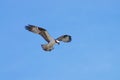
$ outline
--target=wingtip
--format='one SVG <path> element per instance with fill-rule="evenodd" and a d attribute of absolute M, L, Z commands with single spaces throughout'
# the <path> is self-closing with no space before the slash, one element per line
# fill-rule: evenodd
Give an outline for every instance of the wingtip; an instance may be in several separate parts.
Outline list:
<path fill-rule="evenodd" d="M 31 24 L 30 26 L 29 24 L 25 26 L 25 29 L 30 31 L 31 29 Z"/>
<path fill-rule="evenodd" d="M 26 24 L 25 29 L 28 30 L 29 28 L 28 24 L 27 26 Z"/>
<path fill-rule="evenodd" d="M 28 28 L 28 26 L 25 26 L 26 31 Z"/>
<path fill-rule="evenodd" d="M 71 42 L 72 41 L 72 37 L 69 35 L 67 35 L 69 38 L 68 42 Z"/>
<path fill-rule="evenodd" d="M 68 35 L 69 37 L 69 42 L 73 41 L 72 40 L 72 36 Z"/>
<path fill-rule="evenodd" d="M 66 42 L 71 42 L 72 41 L 72 37 L 69 35 L 64 35 L 64 37 L 68 37 L 70 39 Z"/>

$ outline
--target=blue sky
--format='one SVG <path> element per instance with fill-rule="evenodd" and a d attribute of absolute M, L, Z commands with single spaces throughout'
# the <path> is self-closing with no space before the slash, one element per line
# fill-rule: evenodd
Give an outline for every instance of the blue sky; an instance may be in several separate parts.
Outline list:
<path fill-rule="evenodd" d="M 1 28 L 0 33 L 1 37 L 0 42 L 0 80 L 120 80 L 120 57 L 119 59 L 120 53 L 120 0 L 18 0 L 0 0 L 0 18 Z M 41 37 L 25 30 L 24 25 L 31 24 L 44 27 L 48 30 L 50 34 L 56 38 L 63 34 L 68 34 L 72 36 L 72 42 L 68 44 L 62 43 L 59 45 L 55 45 L 55 49 L 51 52 L 47 52 L 43 51 L 40 45 L 46 42 Z"/>

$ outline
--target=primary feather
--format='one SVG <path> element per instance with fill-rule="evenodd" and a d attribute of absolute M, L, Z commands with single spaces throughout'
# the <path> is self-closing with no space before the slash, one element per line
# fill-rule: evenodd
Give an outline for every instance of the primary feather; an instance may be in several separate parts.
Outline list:
<path fill-rule="evenodd" d="M 49 44 L 43 44 L 40 46 L 44 49 L 43 50 L 47 51 L 51 51 L 54 47 L 53 47 L 55 43 L 58 43 L 58 45 L 60 41 L 66 42 L 70 42 L 72 39 L 70 35 L 63 35 L 59 37 L 56 39 L 55 39 L 52 37 L 50 35 L 47 31 L 47 30 L 41 27 L 36 26 L 32 25 L 28 25 L 24 27 L 27 29 L 25 30 L 27 30 L 34 33 L 41 35 L 48 43 Z"/>
<path fill-rule="evenodd" d="M 59 37 L 55 40 L 66 42 L 70 42 L 71 40 L 71 36 L 69 35 L 63 35 Z"/>

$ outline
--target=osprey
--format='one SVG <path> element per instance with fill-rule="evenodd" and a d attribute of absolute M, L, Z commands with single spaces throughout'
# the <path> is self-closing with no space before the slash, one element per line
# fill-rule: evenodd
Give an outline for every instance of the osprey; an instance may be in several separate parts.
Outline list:
<path fill-rule="evenodd" d="M 48 43 L 47 44 L 43 44 L 40 46 L 44 49 L 42 50 L 48 51 L 50 51 L 55 48 L 53 47 L 56 43 L 59 44 L 60 42 L 61 41 L 66 42 L 70 42 L 71 40 L 71 36 L 69 35 L 63 35 L 55 39 L 52 37 L 50 35 L 47 31 L 47 30 L 41 27 L 36 26 L 32 25 L 29 25 L 25 26 L 25 29 L 34 33 L 41 35 Z"/>

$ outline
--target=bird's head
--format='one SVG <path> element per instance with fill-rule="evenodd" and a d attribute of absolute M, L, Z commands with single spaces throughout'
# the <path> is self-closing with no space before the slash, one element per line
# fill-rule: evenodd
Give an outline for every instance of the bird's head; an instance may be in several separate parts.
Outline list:
<path fill-rule="evenodd" d="M 55 41 L 59 46 L 60 42 L 59 40 L 55 40 Z"/>

